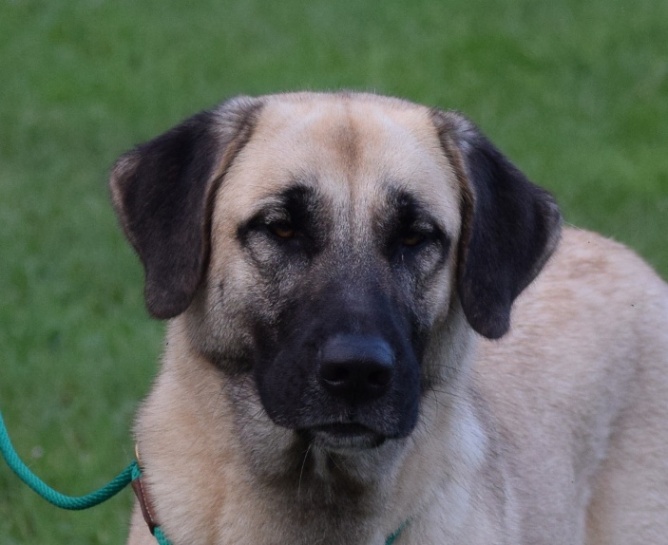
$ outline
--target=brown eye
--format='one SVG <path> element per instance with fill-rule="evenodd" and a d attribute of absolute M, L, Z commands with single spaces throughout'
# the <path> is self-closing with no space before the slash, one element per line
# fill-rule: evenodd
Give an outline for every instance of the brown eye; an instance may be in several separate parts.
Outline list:
<path fill-rule="evenodd" d="M 281 222 L 275 222 L 267 225 L 268 230 L 275 236 L 278 238 L 286 240 L 294 238 L 296 231 L 292 225 L 289 222 L 283 221 Z"/>
<path fill-rule="evenodd" d="M 425 235 L 421 233 L 415 232 L 411 232 L 413 233 L 408 233 L 404 235 L 400 238 L 400 242 L 403 246 L 410 247 L 415 247 L 421 244 L 425 239 Z"/>

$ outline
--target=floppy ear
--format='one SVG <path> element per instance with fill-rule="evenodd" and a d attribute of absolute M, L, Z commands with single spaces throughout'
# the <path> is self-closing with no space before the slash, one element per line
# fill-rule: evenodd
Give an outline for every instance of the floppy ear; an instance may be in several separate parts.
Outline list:
<path fill-rule="evenodd" d="M 228 101 L 215 109 L 197 114 L 164 134 L 139 146 L 120 157 L 112 171 L 110 185 L 114 207 L 127 237 L 139 255 L 145 270 L 145 299 L 149 313 L 158 318 L 171 318 L 183 312 L 191 302 L 203 276 L 208 259 L 210 211 L 212 196 L 219 182 L 237 152 L 248 141 L 260 102 L 246 98 L 238 98 Z"/>
<path fill-rule="evenodd" d="M 550 194 L 532 183 L 469 121 L 461 115 L 450 112 L 434 111 L 432 115 L 444 149 L 458 176 L 462 191 L 462 231 L 459 244 L 459 256 L 457 276 L 458 292 L 467 320 L 476 331 L 487 338 L 496 339 L 501 337 L 509 330 L 511 306 L 516 297 L 538 274 L 558 243 L 560 233 L 561 217 L 557 204 Z"/>

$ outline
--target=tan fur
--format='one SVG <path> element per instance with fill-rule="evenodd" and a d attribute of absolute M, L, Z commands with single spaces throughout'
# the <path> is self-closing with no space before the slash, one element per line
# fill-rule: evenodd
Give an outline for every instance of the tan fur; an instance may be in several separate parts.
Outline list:
<path fill-rule="evenodd" d="M 351 248 L 364 242 L 383 179 L 403 180 L 430 202 L 453 241 L 461 235 L 459 166 L 450 164 L 426 108 L 376 96 L 306 95 L 267 97 L 252 134 L 229 167 L 215 198 L 211 228 L 211 254 L 205 282 L 187 311 L 170 321 L 161 372 L 137 419 L 136 434 L 146 480 L 158 521 L 174 545 L 239 545 L 318 544 L 383 545 L 387 536 L 409 521 L 396 545 L 540 545 L 623 545 L 668 543 L 668 288 L 647 265 L 623 246 L 586 231 L 565 229 L 558 249 L 535 281 L 520 295 L 513 306 L 511 331 L 496 342 L 475 335 L 465 318 L 454 289 L 455 253 L 451 253 L 444 274 L 428 297 L 435 334 L 427 355 L 428 372 L 441 377 L 443 385 L 423 398 L 417 427 L 408 438 L 366 454 L 360 473 L 383 478 L 360 491 L 365 511 L 340 522 L 334 510 L 304 509 L 306 490 L 280 487 L 271 480 L 289 451 L 293 432 L 273 424 L 265 414 L 248 375 L 225 376 L 205 358 L 206 348 L 226 343 L 245 301 L 263 299 L 235 241 L 235 228 L 295 175 L 320 186 L 337 212 L 337 241 L 348 241 Z M 128 545 L 148 545 L 155 542 L 136 509 Z M 241 295 L 224 308 L 217 306 L 213 290 L 223 280 Z M 304 170 L 317 164 L 317 174 Z"/>

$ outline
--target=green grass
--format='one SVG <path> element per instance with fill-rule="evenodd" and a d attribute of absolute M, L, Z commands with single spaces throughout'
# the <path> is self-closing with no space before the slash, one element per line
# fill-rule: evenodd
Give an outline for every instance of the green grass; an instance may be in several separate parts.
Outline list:
<path fill-rule="evenodd" d="M 136 403 L 149 388 L 161 346 L 162 325 L 148 319 L 143 308 L 140 266 L 119 232 L 108 201 L 105 177 L 114 158 L 132 144 L 157 134 L 186 116 L 234 94 L 347 88 L 377 91 L 467 112 L 530 177 L 557 194 L 569 222 L 601 231 L 631 245 L 668 277 L 668 66 L 665 46 L 668 33 L 668 3 L 663 0 L 516 1 L 470 0 L 404 0 L 271 1 L 71 0 L 52 2 L 9 0 L 0 3 L 0 370 L 0 404 L 16 444 L 33 469 L 64 492 L 84 493 L 100 485 L 128 463 L 133 449 L 129 432 Z M 3 545 L 49 543 L 112 544 L 124 540 L 130 493 L 88 513 L 61 513 L 37 499 L 0 466 L 0 541 Z"/>

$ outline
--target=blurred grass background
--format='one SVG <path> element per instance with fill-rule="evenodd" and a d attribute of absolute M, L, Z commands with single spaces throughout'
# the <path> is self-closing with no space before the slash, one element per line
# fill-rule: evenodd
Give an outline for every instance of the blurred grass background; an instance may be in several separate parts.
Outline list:
<path fill-rule="evenodd" d="M 597 230 L 631 245 L 668 277 L 668 3 L 663 0 L 562 0 L 412 0 L 267 1 L 83 0 L 0 0 L 0 405 L 16 445 L 33 469 L 55 487 L 70 493 L 85 493 L 109 479 L 132 458 L 131 419 L 138 402 L 149 388 L 161 346 L 162 324 L 149 320 L 143 308 L 141 268 L 116 226 L 105 186 L 108 168 L 122 151 L 230 95 L 306 89 L 319 90 L 358 89 L 402 96 L 421 102 L 465 111 L 532 179 L 556 193 L 569 222 Z M 0 544 L 123 543 L 131 493 L 86 513 L 63 513 L 41 502 L 0 465 Z"/>

